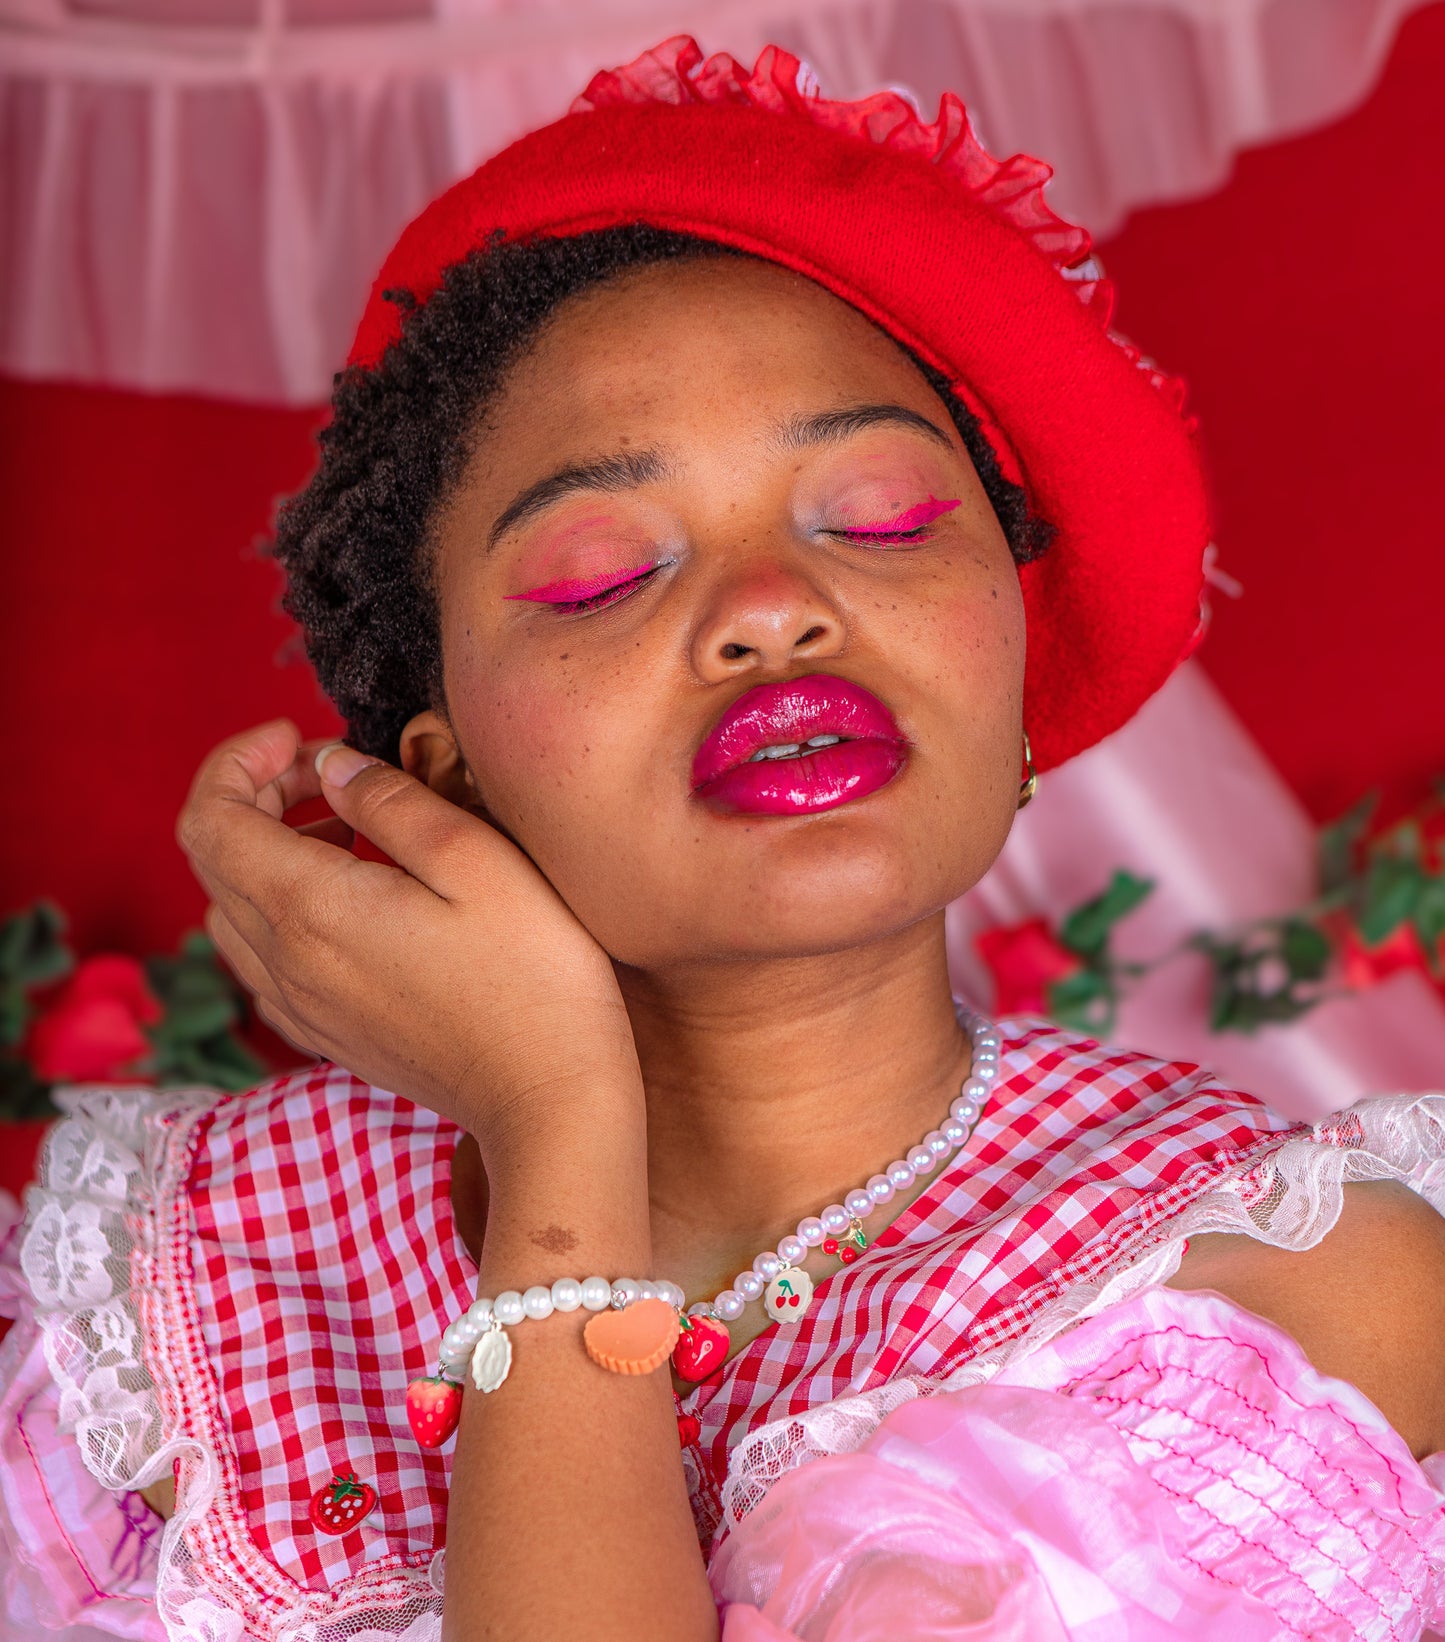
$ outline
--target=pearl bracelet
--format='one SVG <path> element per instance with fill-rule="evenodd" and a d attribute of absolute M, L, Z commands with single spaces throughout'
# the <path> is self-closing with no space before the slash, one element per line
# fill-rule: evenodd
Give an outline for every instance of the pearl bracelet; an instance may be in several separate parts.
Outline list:
<path fill-rule="evenodd" d="M 555 1312 L 621 1310 L 641 1299 L 661 1299 L 680 1312 L 686 1306 L 684 1293 L 676 1284 L 620 1278 L 612 1282 L 596 1275 L 586 1279 L 560 1278 L 549 1286 L 536 1285 L 523 1292 L 508 1290 L 493 1298 L 479 1297 L 462 1317 L 450 1324 L 443 1334 L 439 1354 L 442 1371 L 458 1381 L 464 1377 L 483 1338 L 500 1328 L 514 1326 L 526 1320 L 542 1320 Z"/>

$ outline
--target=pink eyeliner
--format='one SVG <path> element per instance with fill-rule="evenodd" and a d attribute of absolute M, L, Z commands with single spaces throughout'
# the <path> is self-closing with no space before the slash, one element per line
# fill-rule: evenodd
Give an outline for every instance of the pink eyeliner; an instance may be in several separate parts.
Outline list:
<path fill-rule="evenodd" d="M 940 500 L 930 496 L 927 501 L 919 504 L 898 517 L 887 522 L 852 527 L 853 533 L 874 535 L 901 534 L 919 529 L 961 505 L 961 499 Z"/>
<path fill-rule="evenodd" d="M 568 603 L 582 601 L 620 585 L 654 567 L 655 561 L 636 566 L 628 570 L 609 572 L 600 576 L 584 580 L 558 580 L 522 593 L 504 596 L 505 599 L 553 603 Z"/>

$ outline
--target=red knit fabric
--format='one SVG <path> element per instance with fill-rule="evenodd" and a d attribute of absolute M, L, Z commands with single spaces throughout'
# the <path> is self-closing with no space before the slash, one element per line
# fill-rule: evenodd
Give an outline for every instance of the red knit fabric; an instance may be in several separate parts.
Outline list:
<path fill-rule="evenodd" d="M 567 117 L 520 140 L 436 200 L 405 231 L 376 280 L 350 359 L 372 367 L 399 333 L 400 313 L 381 293 L 402 286 L 424 301 L 448 267 L 501 232 L 509 239 L 559 236 L 641 221 L 749 251 L 817 280 L 945 374 L 980 417 L 1005 469 L 1060 534 L 1043 558 L 1020 570 L 1030 631 L 1024 715 L 1039 768 L 1056 765 L 1125 723 L 1197 641 L 1208 521 L 1203 482 L 1179 383 L 1163 376 L 1107 331 L 1111 292 L 1087 261 L 1088 235 L 1056 218 L 1041 200 L 1048 167 L 1026 157 L 994 162 L 971 135 L 962 105 L 948 97 L 931 126 L 894 93 L 846 105 L 821 99 L 794 57 L 770 48 L 750 73 L 725 56 L 704 61 L 694 42 L 678 38 L 617 72 L 598 76 Z"/>

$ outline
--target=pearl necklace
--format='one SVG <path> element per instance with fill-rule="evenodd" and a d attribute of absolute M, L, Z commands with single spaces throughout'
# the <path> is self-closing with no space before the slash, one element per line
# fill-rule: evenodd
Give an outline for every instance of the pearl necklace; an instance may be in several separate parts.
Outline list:
<path fill-rule="evenodd" d="M 876 1209 L 932 1171 L 968 1140 L 999 1071 L 1002 1037 L 992 1023 L 970 1012 L 957 997 L 953 998 L 960 1025 L 970 1033 L 973 1047 L 970 1071 L 945 1120 L 912 1149 L 818 1215 L 806 1217 L 775 1248 L 763 1251 L 711 1301 L 700 1301 L 687 1308 L 687 1319 L 707 1319 L 725 1326 L 741 1317 L 747 1304 L 761 1297 L 769 1317 L 782 1324 L 801 1320 L 812 1300 L 814 1283 L 801 1264 L 810 1248 L 819 1247 L 849 1266 L 868 1245 L 862 1222 Z M 705 1377 L 714 1354 L 685 1333 L 673 1362 L 688 1379 Z M 701 1358 L 702 1374 L 690 1372 L 693 1358 Z"/>

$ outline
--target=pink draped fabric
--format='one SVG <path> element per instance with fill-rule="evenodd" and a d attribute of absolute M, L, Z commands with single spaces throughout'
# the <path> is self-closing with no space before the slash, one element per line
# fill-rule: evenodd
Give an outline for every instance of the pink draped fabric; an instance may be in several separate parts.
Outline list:
<path fill-rule="evenodd" d="M 751 59 L 771 40 L 810 61 L 831 96 L 853 98 L 890 83 L 911 88 L 930 118 L 943 90 L 961 94 L 992 151 L 1037 153 L 1057 167 L 1052 205 L 1101 236 L 1138 205 L 1199 195 L 1222 183 L 1238 150 L 1323 123 L 1366 95 L 1410 0 L 1035 0 L 1024 6 L 972 0 L 725 0 L 725 4 L 622 4 L 612 0 L 11 0 L 0 7 L 0 117 L 8 137 L 0 157 L 0 370 L 14 374 L 300 405 L 326 400 L 376 266 L 402 225 L 436 194 L 522 131 L 560 116 L 599 66 L 624 63 L 670 34 L 693 31 L 705 47 Z"/>
<path fill-rule="evenodd" d="M 1151 1289 L 1004 1369 L 992 1382 L 912 1401 L 888 1415 L 858 1450 L 811 1461 L 785 1476 L 721 1546 L 709 1572 L 724 1613 L 723 1642 L 1135 1642 L 1266 1642 L 1306 1636 L 1317 1642 L 1419 1638 L 1422 1623 L 1445 1621 L 1445 1454 L 1419 1465 L 1376 1409 L 1349 1385 L 1318 1376 L 1287 1336 L 1217 1296 Z"/>

